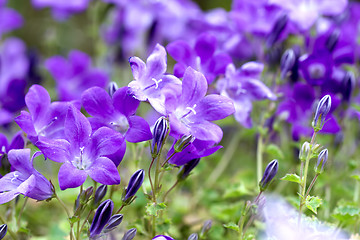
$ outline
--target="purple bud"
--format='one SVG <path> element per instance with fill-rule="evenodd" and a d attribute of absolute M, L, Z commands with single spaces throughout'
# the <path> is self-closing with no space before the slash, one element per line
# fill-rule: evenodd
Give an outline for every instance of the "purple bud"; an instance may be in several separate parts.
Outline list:
<path fill-rule="evenodd" d="M 0 239 L 3 239 L 5 236 L 7 232 L 7 224 L 3 224 L 1 225 L 0 226 Z"/>
<path fill-rule="evenodd" d="M 208 220 L 204 222 L 201 232 L 201 236 L 205 236 L 210 230 L 212 226 L 212 220 Z"/>
<path fill-rule="evenodd" d="M 296 61 L 296 57 L 295 53 L 293 49 L 289 49 L 285 51 L 281 58 L 280 66 L 281 70 L 281 79 L 284 79 L 287 73 L 292 70 L 293 67 Z"/>
<path fill-rule="evenodd" d="M 181 168 L 178 174 L 178 178 L 179 180 L 183 180 L 188 177 L 191 171 L 197 166 L 200 161 L 200 158 L 197 158 L 190 161 L 181 167 Z"/>
<path fill-rule="evenodd" d="M 169 130 L 169 126 L 168 119 L 162 116 L 162 117 L 159 118 L 155 123 L 153 131 L 153 138 L 151 146 L 151 152 L 153 157 L 155 157 L 158 155 L 160 151 L 167 134 Z"/>
<path fill-rule="evenodd" d="M 93 188 L 92 186 L 88 188 L 87 189 L 82 191 L 77 197 L 76 201 L 75 202 L 74 211 L 75 211 L 79 208 L 80 204 L 85 204 L 90 198 L 93 193 Z"/>
<path fill-rule="evenodd" d="M 188 240 L 198 240 L 198 234 L 196 233 L 191 234 L 188 238 Z"/>
<path fill-rule="evenodd" d="M 123 215 L 121 214 L 116 214 L 112 216 L 108 222 L 106 227 L 104 229 L 104 233 L 110 232 L 111 231 L 117 227 L 122 221 L 123 219 Z"/>
<path fill-rule="evenodd" d="M 288 17 L 286 14 L 282 14 L 284 15 L 279 16 L 276 21 L 269 35 L 268 35 L 266 43 L 267 47 L 271 47 L 278 39 L 280 35 L 284 29 L 288 21 Z"/>
<path fill-rule="evenodd" d="M 178 140 L 177 141 L 174 146 L 174 151 L 176 152 L 180 152 L 184 150 L 187 146 L 195 140 L 195 139 L 196 138 L 191 135 L 184 135 Z"/>
<path fill-rule="evenodd" d="M 100 234 L 103 229 L 110 219 L 112 214 L 114 204 L 113 204 L 112 200 L 108 199 L 101 203 L 95 213 L 92 223 L 90 227 L 90 237 L 94 237 L 96 235 Z"/>
<path fill-rule="evenodd" d="M 330 35 L 326 41 L 326 48 L 331 52 L 333 51 L 335 47 L 338 42 L 340 34 L 340 33 L 339 29 L 335 29 Z"/>
<path fill-rule="evenodd" d="M 124 235 L 122 239 L 123 240 L 132 240 L 135 236 L 137 232 L 137 229 L 135 228 L 131 228 L 133 229 L 128 230 Z"/>
<path fill-rule="evenodd" d="M 342 93 L 343 97 L 343 100 L 349 102 L 351 97 L 352 92 L 355 84 L 355 77 L 353 73 L 354 72 L 347 71 L 349 72 L 346 72 L 344 77 L 343 80 L 343 89 Z"/>
<path fill-rule="evenodd" d="M 301 161 L 305 161 L 310 151 L 310 143 L 306 141 L 302 146 L 302 147 L 299 153 L 299 158 Z"/>
<path fill-rule="evenodd" d="M 315 132 L 317 132 L 322 129 L 323 126 L 325 122 L 325 119 L 330 110 L 331 106 L 331 99 L 330 95 L 325 95 L 319 102 L 316 110 L 314 119 L 312 123 L 312 125 L 314 129 Z"/>
<path fill-rule="evenodd" d="M 321 174 L 328 158 L 328 151 L 329 150 L 325 149 L 321 151 L 318 156 L 318 160 L 315 168 L 315 172 L 318 174 Z M 321 164 L 321 169 L 319 169 L 319 168 Z"/>
<path fill-rule="evenodd" d="M 107 185 L 102 185 L 96 190 L 93 203 L 93 207 L 96 208 L 101 201 L 103 199 L 107 192 Z"/>
<path fill-rule="evenodd" d="M 121 200 L 125 203 L 130 203 L 131 201 L 131 200 L 141 186 L 144 180 L 145 172 L 143 169 L 139 169 L 141 170 L 136 171 L 131 177 L 129 181 L 128 187 L 126 189 L 126 193 L 123 199 Z"/>
<path fill-rule="evenodd" d="M 151 240 L 174 240 L 174 239 L 168 236 L 162 235 L 158 235 L 156 236 Z"/>
<path fill-rule="evenodd" d="M 259 183 L 260 191 L 265 191 L 268 186 L 277 173 L 278 169 L 278 160 L 275 159 L 269 163 L 266 168 L 262 178 L 260 182 Z"/>
<path fill-rule="evenodd" d="M 113 95 L 116 91 L 117 89 L 118 91 L 118 86 L 116 82 L 112 81 L 111 81 L 108 86 L 108 92 L 111 97 L 113 96 Z"/>

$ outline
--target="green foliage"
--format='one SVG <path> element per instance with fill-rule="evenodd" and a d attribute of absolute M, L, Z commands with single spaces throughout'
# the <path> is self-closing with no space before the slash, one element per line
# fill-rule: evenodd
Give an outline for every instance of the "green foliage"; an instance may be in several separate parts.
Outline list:
<path fill-rule="evenodd" d="M 296 174 L 286 174 L 285 176 L 280 179 L 280 180 L 294 182 L 300 184 L 301 182 L 300 177 Z"/>
<path fill-rule="evenodd" d="M 156 217 L 158 216 L 158 212 L 162 210 L 166 209 L 166 207 L 165 203 L 156 203 L 158 204 L 152 203 L 148 203 L 146 207 L 146 213 L 151 216 L 156 216 Z"/>
<path fill-rule="evenodd" d="M 345 223 L 354 222 L 357 220 L 360 214 L 360 209 L 359 207 L 349 203 L 343 203 L 345 204 L 341 204 L 335 208 L 333 213 L 332 216 L 338 220 Z"/>
<path fill-rule="evenodd" d="M 224 226 L 224 227 L 238 232 L 239 230 L 239 226 L 236 224 L 232 222 L 231 222 L 227 224 L 222 225 Z"/>
<path fill-rule="evenodd" d="M 316 196 L 307 196 L 306 200 L 305 201 L 305 206 L 314 213 L 317 214 L 317 209 L 321 206 L 322 202 L 322 199 Z"/>

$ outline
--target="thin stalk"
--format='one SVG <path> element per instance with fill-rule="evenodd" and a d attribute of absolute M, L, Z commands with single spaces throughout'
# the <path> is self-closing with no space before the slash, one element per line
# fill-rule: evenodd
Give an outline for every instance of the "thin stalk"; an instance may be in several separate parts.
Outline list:
<path fill-rule="evenodd" d="M 226 169 L 230 162 L 235 152 L 238 147 L 238 144 L 241 137 L 241 131 L 238 130 L 233 136 L 221 159 L 210 175 L 205 184 L 207 187 L 211 187 L 217 180 L 222 174 Z"/>
<path fill-rule="evenodd" d="M 21 217 L 22 215 L 28 200 L 28 197 L 26 197 L 23 204 L 21 209 L 18 215 L 17 222 L 16 220 L 17 228 L 20 229 L 20 223 Z"/>
<path fill-rule="evenodd" d="M 173 185 L 165 194 L 163 198 L 163 202 L 165 202 L 167 195 L 176 187 L 179 182 L 179 180 L 177 180 Z"/>
<path fill-rule="evenodd" d="M 311 183 L 310 184 L 310 185 L 305 195 L 304 199 L 306 200 L 307 196 L 309 195 L 311 190 L 315 183 L 319 175 L 320 174 L 316 174 Z"/>
<path fill-rule="evenodd" d="M 72 240 L 74 238 L 73 233 L 73 224 L 71 223 L 70 222 L 70 217 L 71 219 L 70 213 L 63 201 L 60 199 L 56 193 L 56 192 L 54 193 L 55 197 L 58 201 L 65 211 L 67 215 L 69 223 L 70 223 L 70 235 L 70 240 Z"/>
<path fill-rule="evenodd" d="M 121 211 L 125 206 L 123 203 L 120 208 L 117 210 L 116 214 L 119 214 Z"/>
<path fill-rule="evenodd" d="M 90 210 L 84 221 L 82 225 L 81 226 L 80 231 L 81 233 L 83 229 L 90 216 L 93 211 L 94 210 Z"/>
<path fill-rule="evenodd" d="M 356 181 L 355 186 L 353 201 L 356 202 L 358 202 L 359 198 L 360 190 L 360 181 Z"/>
<path fill-rule="evenodd" d="M 161 166 L 162 167 L 164 167 L 167 162 L 176 154 L 175 150 L 166 160 Z"/>
<path fill-rule="evenodd" d="M 263 138 L 261 133 L 259 133 L 259 135 L 257 143 L 256 161 L 257 163 L 257 183 L 259 183 L 260 182 L 262 177 L 263 161 L 262 155 L 263 151 Z"/>
<path fill-rule="evenodd" d="M 154 187 L 151 177 L 151 169 L 155 160 L 155 158 L 152 158 L 152 160 L 149 167 L 148 171 L 148 175 L 152 191 L 152 197 L 154 201 Z"/>
<path fill-rule="evenodd" d="M 8 225 L 7 232 L 9 232 L 10 235 L 12 239 L 17 240 L 18 239 L 16 234 L 11 230 L 9 226 Z M 6 222 L 2 217 L 0 214 L 0 221 L 4 224 L 6 224 Z"/>

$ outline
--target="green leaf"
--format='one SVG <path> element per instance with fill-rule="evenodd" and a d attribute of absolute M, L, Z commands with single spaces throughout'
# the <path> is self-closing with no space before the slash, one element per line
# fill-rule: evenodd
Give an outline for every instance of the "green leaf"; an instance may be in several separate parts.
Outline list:
<path fill-rule="evenodd" d="M 300 182 L 300 177 L 298 175 L 294 174 L 286 174 L 283 178 L 279 179 L 281 180 L 293 182 L 300 184 L 301 180 Z"/>
<path fill-rule="evenodd" d="M 158 211 L 164 210 L 166 207 L 165 203 L 157 203 L 159 204 L 152 203 L 148 203 L 146 207 L 146 213 L 151 216 L 156 216 L 157 218 L 158 214 Z"/>
<path fill-rule="evenodd" d="M 347 221 L 353 219 L 354 219 L 360 215 L 360 208 L 356 206 L 348 205 L 345 205 L 341 206 L 337 206 L 339 207 L 335 208 L 334 213 L 332 216 L 341 221 Z"/>
<path fill-rule="evenodd" d="M 266 148 L 265 152 L 273 156 L 273 158 L 278 158 L 283 159 L 284 157 L 284 155 L 282 151 L 277 145 L 273 144 L 269 144 Z"/>
<path fill-rule="evenodd" d="M 227 224 L 223 224 L 224 227 L 235 231 L 239 231 L 239 226 L 236 224 L 231 222 Z"/>
<path fill-rule="evenodd" d="M 354 180 L 360 181 L 360 175 L 352 175 L 351 178 L 356 179 Z"/>
<path fill-rule="evenodd" d="M 69 219 L 70 223 L 72 223 L 72 224 L 77 222 L 81 219 L 78 218 L 80 217 L 74 216 L 70 218 Z"/>
<path fill-rule="evenodd" d="M 316 214 L 317 214 L 317 209 L 322 203 L 322 199 L 316 196 L 307 196 L 305 203 L 306 207 L 310 210 Z"/>
<path fill-rule="evenodd" d="M 244 183 L 240 183 L 235 186 L 231 186 L 225 190 L 224 197 L 226 199 L 230 198 L 234 198 L 241 197 L 245 195 L 250 195 L 252 192 L 248 189 Z"/>

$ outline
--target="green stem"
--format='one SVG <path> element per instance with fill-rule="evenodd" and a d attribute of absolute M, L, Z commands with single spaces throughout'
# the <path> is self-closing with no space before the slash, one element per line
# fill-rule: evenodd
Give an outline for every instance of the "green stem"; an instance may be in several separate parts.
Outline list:
<path fill-rule="evenodd" d="M 208 188 L 212 186 L 223 173 L 226 169 L 230 162 L 235 152 L 238 147 L 238 143 L 241 137 L 241 131 L 237 131 L 233 136 L 221 159 L 210 175 L 205 184 Z"/>
<path fill-rule="evenodd" d="M 117 210 L 116 214 L 119 214 L 121 211 L 125 206 L 123 203 L 122 206 Z"/>
<path fill-rule="evenodd" d="M 257 150 L 256 154 L 257 164 L 257 182 L 258 184 L 261 180 L 262 176 L 262 170 L 263 160 L 262 156 L 263 150 L 263 138 L 261 133 L 259 133 L 259 135 L 257 143 Z"/>
<path fill-rule="evenodd" d="M 316 181 L 318 176 L 320 175 L 318 174 L 316 174 L 311 183 L 310 184 L 310 185 L 306 193 L 304 199 L 305 197 L 305 201 L 308 195 L 309 195 L 312 188 Z"/>
<path fill-rule="evenodd" d="M 70 213 L 63 201 L 59 198 L 56 192 L 54 192 L 55 197 L 58 201 L 65 211 L 67 215 L 69 223 L 70 223 L 70 239 L 72 240 L 74 238 L 73 233 L 73 225 L 70 221 L 71 215 L 70 217 Z"/>
<path fill-rule="evenodd" d="M 155 160 L 155 158 L 152 158 L 152 160 L 149 167 L 148 172 L 149 181 L 151 186 L 152 192 L 152 197 L 154 201 L 154 191 L 155 193 L 154 187 L 151 176 L 151 169 Z"/>
<path fill-rule="evenodd" d="M 28 197 L 26 197 L 23 204 L 21 209 L 18 215 L 17 222 L 16 221 L 17 227 L 19 230 L 20 228 L 20 223 L 21 217 L 27 203 L 28 199 Z"/>
<path fill-rule="evenodd" d="M 8 225 L 7 232 L 9 232 L 10 235 L 12 239 L 17 240 L 18 239 L 16 234 L 9 228 L 9 227 Z M 0 214 L 0 221 L 4 224 L 6 224 L 6 222 L 2 217 Z"/>
<path fill-rule="evenodd" d="M 354 202 L 358 202 L 359 198 L 360 190 L 360 181 L 356 180 L 354 194 L 353 200 Z"/>
<path fill-rule="evenodd" d="M 81 233 L 83 229 L 90 216 L 93 211 L 94 210 L 90 210 L 82 225 L 81 226 L 80 231 Z"/>
<path fill-rule="evenodd" d="M 163 198 L 163 202 L 165 202 L 167 195 L 176 187 L 179 182 L 179 180 L 177 180 L 173 185 L 165 194 Z"/>

